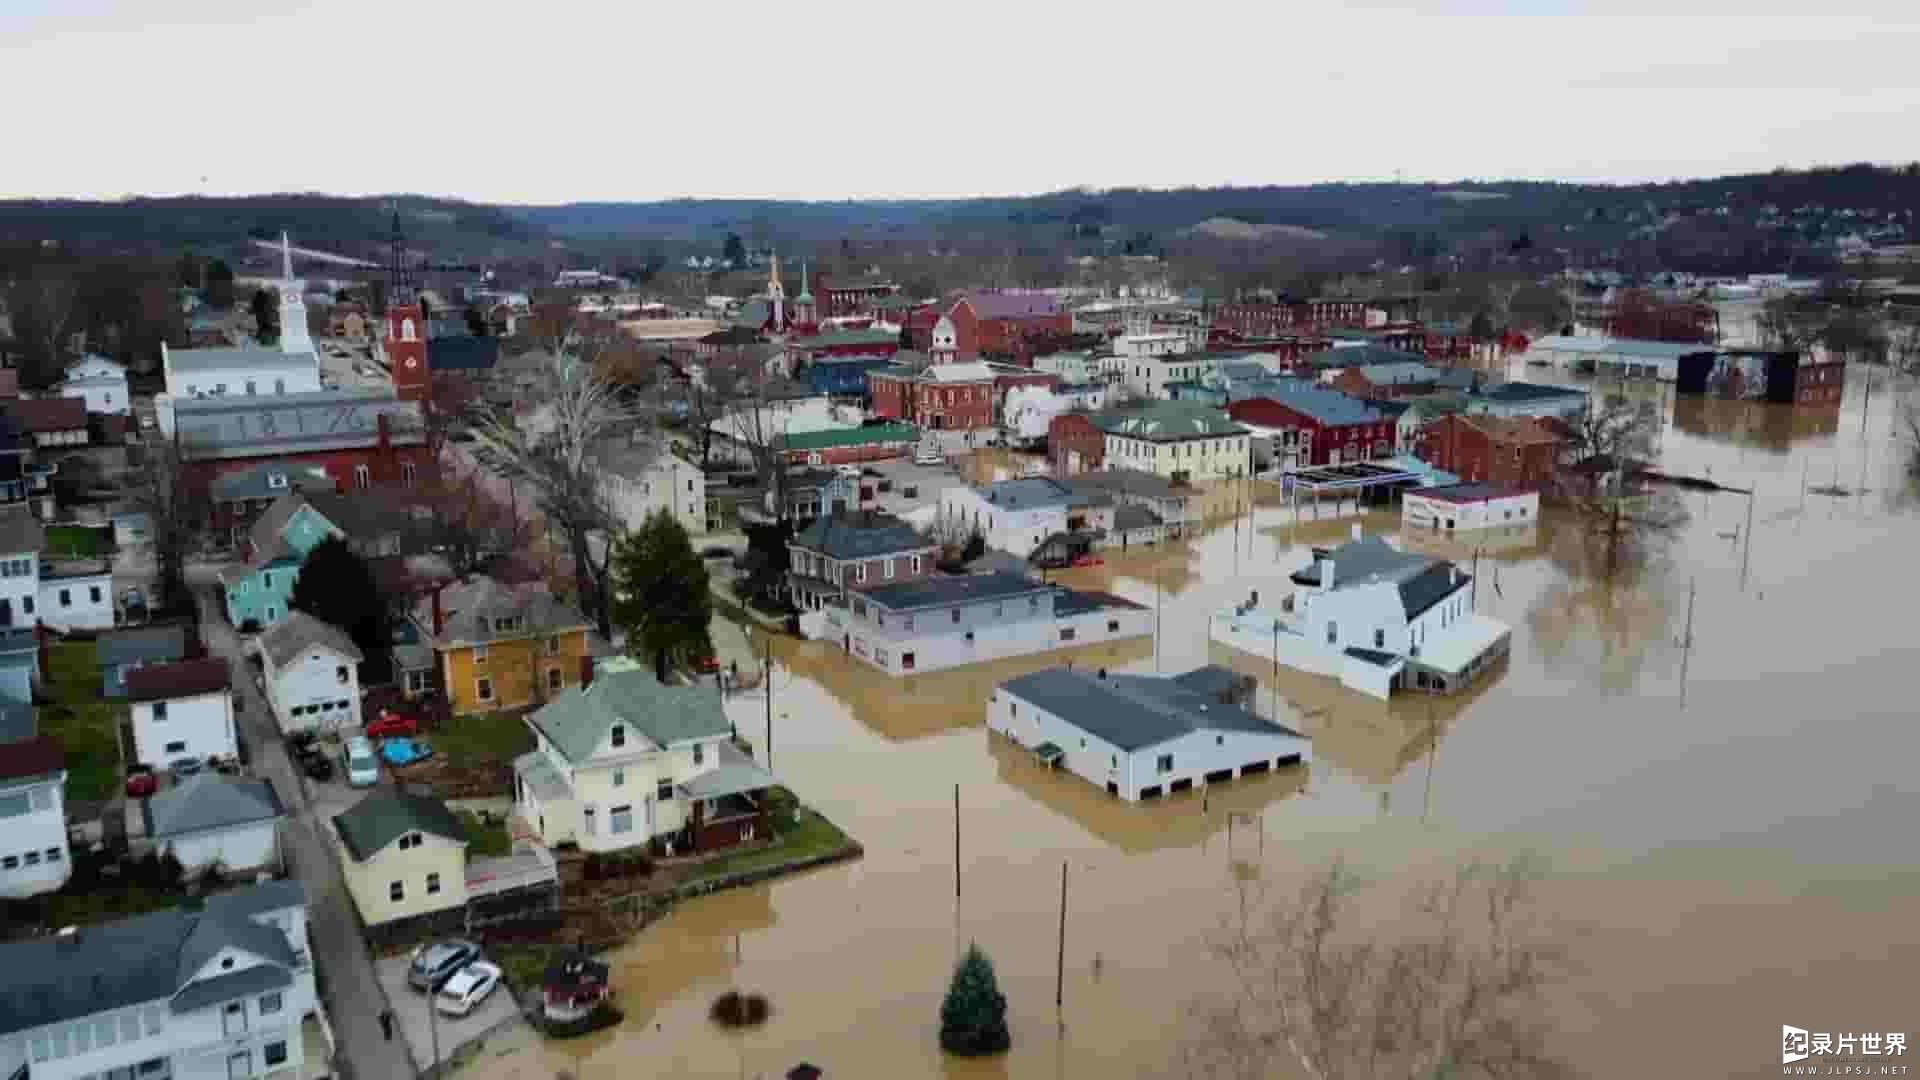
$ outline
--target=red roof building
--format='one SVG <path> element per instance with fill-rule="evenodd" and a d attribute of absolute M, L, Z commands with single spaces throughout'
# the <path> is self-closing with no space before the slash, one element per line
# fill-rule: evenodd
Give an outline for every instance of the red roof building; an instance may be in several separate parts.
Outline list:
<path fill-rule="evenodd" d="M 1425 426 L 1417 437 L 1418 457 L 1434 467 L 1453 473 L 1465 482 L 1484 482 L 1524 491 L 1538 491 L 1551 485 L 1560 439 L 1548 426 L 1533 418 L 1501 418 L 1484 415 L 1466 416 L 1453 413 Z"/>
<path fill-rule="evenodd" d="M 1070 412 L 1055 416 L 1048 426 L 1047 454 L 1055 476 L 1068 476 L 1082 472 L 1098 470 L 1104 467 L 1105 432 L 1095 424 L 1087 414 Z"/>
<path fill-rule="evenodd" d="M 1049 334 L 1062 335 L 1072 332 L 1072 318 L 1050 294 L 991 292 L 962 295 L 946 312 L 955 327 L 957 350 L 963 356 L 990 355 L 1009 358 L 1023 366 L 1031 366 L 1031 350 L 1027 340 Z"/>

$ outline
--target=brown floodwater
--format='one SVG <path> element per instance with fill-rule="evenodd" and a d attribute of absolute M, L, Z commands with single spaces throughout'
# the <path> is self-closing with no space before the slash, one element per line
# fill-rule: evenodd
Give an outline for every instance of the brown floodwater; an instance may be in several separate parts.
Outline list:
<path fill-rule="evenodd" d="M 1668 403 L 1663 463 L 1756 492 L 1682 496 L 1692 520 L 1666 543 L 1646 543 L 1601 581 L 1579 526 L 1555 518 L 1466 544 L 1417 535 L 1406 542 L 1480 567 L 1479 609 L 1513 625 L 1512 655 L 1465 695 L 1379 702 L 1209 642 L 1208 616 L 1256 591 L 1277 599 L 1311 545 L 1341 541 L 1354 523 L 1398 535 L 1396 516 L 1291 521 L 1269 489 L 1228 483 L 1209 490 L 1210 521 L 1189 540 L 1115 555 L 1057 579 L 1122 595 L 1159 611 L 1157 637 L 900 680 L 880 676 L 824 644 L 780 641 L 773 685 L 773 770 L 867 847 L 863 860 L 684 904 L 613 957 L 626 1023 L 612 1032 L 472 1066 L 481 1075 L 777 1077 L 804 1059 L 841 1078 L 1174 1076 L 1189 1003 L 1226 985 L 1204 945 L 1247 878 L 1284 889 L 1336 853 L 1381 877 L 1431 869 L 1461 858 L 1532 854 L 1544 861 L 1541 906 L 1569 959 L 1549 999 L 1556 1048 L 1587 1075 L 1758 1075 L 1772 1067 L 1777 1029 L 1911 1031 L 1919 785 L 1920 727 L 1906 676 L 1920 668 L 1912 619 L 1920 504 L 1903 476 L 1894 405 L 1913 387 L 1854 369 L 1842 407 L 1820 414 L 1742 403 L 1673 400 L 1669 390 L 1634 388 Z M 1314 764 L 1145 806 L 1124 805 L 1068 774 L 1048 771 L 983 729 L 983 702 L 998 679 L 1064 660 L 1146 673 L 1224 662 L 1259 680 L 1258 707 L 1314 736 Z M 1009 1002 L 1014 1049 L 990 1063 L 951 1062 L 936 1047 L 939 1002 L 958 952 L 971 939 L 991 954 Z M 775 1014 L 746 1035 L 723 1034 L 705 1019 L 711 999 L 731 987 L 767 994 Z M 1061 866 L 1069 867 L 1064 1007 L 1054 1007 Z M 752 696 L 729 705 L 741 732 L 766 746 L 766 700 Z M 960 897 L 955 899 L 954 788 L 960 796 Z"/>

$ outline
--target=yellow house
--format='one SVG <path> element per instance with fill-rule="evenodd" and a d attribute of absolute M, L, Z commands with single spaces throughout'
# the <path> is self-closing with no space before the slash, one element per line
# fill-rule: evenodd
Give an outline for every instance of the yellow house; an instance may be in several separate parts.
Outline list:
<path fill-rule="evenodd" d="M 465 906 L 468 900 L 466 873 L 466 833 L 460 822 L 440 800 L 404 793 L 393 787 L 380 787 L 348 811 L 333 817 L 333 832 L 345 881 L 365 924 L 370 927 Z"/>
<path fill-rule="evenodd" d="M 447 698 L 452 714 L 459 715 L 539 705 L 554 699 L 565 689 L 579 685 L 583 659 L 589 655 L 586 618 L 556 597 L 542 584 L 508 585 L 483 576 L 448 586 L 425 600 L 413 618 L 432 654 L 420 649 L 421 661 L 432 663 L 432 675 Z"/>

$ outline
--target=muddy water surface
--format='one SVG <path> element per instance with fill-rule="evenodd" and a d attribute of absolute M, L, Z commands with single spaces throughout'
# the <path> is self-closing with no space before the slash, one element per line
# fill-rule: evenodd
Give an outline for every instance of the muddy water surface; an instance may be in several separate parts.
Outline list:
<path fill-rule="evenodd" d="M 1689 526 L 1596 582 L 1577 526 L 1553 519 L 1464 548 L 1422 535 L 1408 544 L 1480 563 L 1479 609 L 1514 625 L 1512 655 L 1467 695 L 1377 702 L 1208 642 L 1209 615 L 1257 591 L 1278 598 L 1310 545 L 1344 539 L 1354 519 L 1291 522 L 1269 493 L 1215 488 L 1205 534 L 1066 573 L 1062 580 L 1123 595 L 1160 612 L 1158 638 L 903 680 L 884 679 L 825 645 L 782 642 L 773 690 L 772 765 L 788 784 L 867 845 L 863 861 L 685 904 L 614 958 L 626 1023 L 615 1032 L 479 1066 L 506 1075 L 777 1077 L 804 1059 L 839 1077 L 1176 1075 L 1185 1003 L 1224 984 L 1203 943 L 1245 876 L 1285 886 L 1336 851 L 1383 875 L 1442 864 L 1463 854 L 1538 853 L 1549 865 L 1542 906 L 1570 951 L 1570 968 L 1551 999 L 1559 1049 L 1588 1075 L 1758 1075 L 1770 1069 L 1778 1025 L 1920 1032 L 1912 994 L 1920 739 L 1910 685 L 1920 659 L 1912 618 L 1920 515 L 1901 475 L 1888 385 L 1868 394 L 1856 369 L 1844 408 L 1819 415 L 1734 403 L 1670 401 L 1662 451 L 1667 467 L 1754 489 L 1755 496 L 1688 494 Z M 1315 736 L 1314 765 L 1147 806 L 1128 806 L 987 736 L 981 707 L 994 682 L 1064 657 L 1145 673 L 1224 662 L 1260 679 L 1259 706 Z M 937 1008 L 958 949 L 971 938 L 990 950 L 1010 1002 L 1014 1051 L 991 1064 L 950 1062 L 936 1048 Z M 768 994 L 775 1017 L 744 1037 L 717 1032 L 704 1017 L 712 997 L 733 986 Z M 1069 867 L 1064 1008 L 1054 1008 L 1061 865 Z M 766 701 L 756 696 L 730 705 L 741 730 L 766 747 Z M 960 791 L 960 895 L 956 900 L 954 787 Z M 1397 518 L 1373 515 L 1366 528 L 1398 533 Z"/>

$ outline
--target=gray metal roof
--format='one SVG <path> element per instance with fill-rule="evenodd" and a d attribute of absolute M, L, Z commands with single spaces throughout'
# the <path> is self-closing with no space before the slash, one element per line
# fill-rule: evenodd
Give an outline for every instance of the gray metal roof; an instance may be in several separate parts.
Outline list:
<path fill-rule="evenodd" d="M 364 656 L 345 631 L 304 612 L 295 610 L 260 636 L 259 643 L 261 650 L 271 658 L 276 667 L 283 667 L 308 648 L 326 646 L 355 663 L 363 661 Z"/>
<path fill-rule="evenodd" d="M 530 789 L 542 801 L 570 797 L 570 790 L 558 771 L 543 752 L 533 751 L 514 759 L 513 765 L 516 777 Z"/>
<path fill-rule="evenodd" d="M 1317 552 L 1316 561 L 1293 573 L 1290 580 L 1299 585 L 1317 585 L 1321 579 L 1321 562 L 1332 562 L 1334 569 L 1334 589 L 1380 584 L 1396 585 L 1407 619 L 1415 618 L 1471 582 L 1470 575 L 1459 573 L 1452 562 L 1397 549 L 1378 536 L 1366 536 L 1325 552 Z"/>
<path fill-rule="evenodd" d="M 134 663 L 178 660 L 185 655 L 186 629 L 181 626 L 151 626 L 101 632 L 96 641 L 96 660 L 104 667 Z"/>
<path fill-rule="evenodd" d="M 1566 397 L 1587 398 L 1587 392 L 1579 388 L 1529 383 L 1514 381 L 1484 388 L 1473 398 L 1499 402 L 1531 402 Z"/>
<path fill-rule="evenodd" d="M 245 969 L 192 983 L 178 993 L 172 1001 L 172 1010 L 177 1014 L 189 1012 L 217 1003 L 256 995 L 292 985 L 292 974 L 286 968 L 276 965 L 257 965 Z"/>
<path fill-rule="evenodd" d="M 589 688 L 569 688 L 527 719 L 570 761 L 577 764 L 587 761 L 616 723 L 631 727 L 662 747 L 726 734 L 732 729 L 723 711 L 718 693 L 711 685 L 671 686 L 660 683 L 650 669 L 600 673 Z"/>
<path fill-rule="evenodd" d="M 938 547 L 935 543 L 919 534 L 912 525 L 890 514 L 859 512 L 822 515 L 793 537 L 792 544 L 834 559 L 866 558 Z"/>
<path fill-rule="evenodd" d="M 24 503 L 0 509 L 0 553 L 40 552 L 45 549 L 45 530 L 37 517 Z"/>
<path fill-rule="evenodd" d="M 265 366 L 281 367 L 304 359 L 318 364 L 317 355 L 311 351 L 285 352 L 276 347 L 240 346 L 227 347 L 167 349 L 167 364 L 177 373 L 213 372 Z"/>
<path fill-rule="evenodd" d="M 284 970 L 296 961 L 282 931 L 251 921 L 250 915 L 305 902 L 296 885 L 291 894 L 277 881 L 210 897 L 200 912 L 172 909 L 82 928 L 71 939 L 51 936 L 0 945 L 0 1036 L 133 1005 L 175 998 L 175 1011 L 183 1009 L 176 996 L 200 967 L 226 947 L 255 954 Z M 190 1007 L 198 995 L 186 999 Z"/>
<path fill-rule="evenodd" d="M 211 496 L 218 501 L 233 501 L 277 498 L 291 490 L 334 490 L 334 483 L 320 466 L 291 464 L 282 462 L 268 463 L 221 474 L 210 485 Z M 271 481 L 276 475 L 285 481 L 276 487 Z"/>
<path fill-rule="evenodd" d="M 1114 516 L 1114 531 L 1124 532 L 1154 527 L 1164 524 L 1160 516 L 1148 507 L 1138 504 L 1126 504 L 1116 508 Z"/>
<path fill-rule="evenodd" d="M 1144 407 L 1110 410 L 1095 415 L 1092 420 L 1100 429 L 1110 434 L 1160 443 L 1174 442 L 1196 438 L 1213 438 L 1243 434 L 1247 431 L 1219 409 L 1193 402 L 1157 402 Z"/>
<path fill-rule="evenodd" d="M 1055 590 L 1059 587 L 1037 581 L 1017 573 L 994 572 L 986 574 L 939 576 L 857 591 L 854 595 L 889 610 L 911 610 L 928 607 L 999 600 L 1034 593 Z"/>
<path fill-rule="evenodd" d="M 1262 735 L 1304 738 L 1301 734 L 1219 700 L 1212 684 L 1219 680 L 1211 675 L 1192 678 L 1110 674 L 1105 676 L 1083 669 L 1057 667 L 1003 681 L 998 687 L 1023 701 L 1051 713 L 1128 753 L 1157 745 L 1197 731 L 1231 731 Z"/>
<path fill-rule="evenodd" d="M 33 707 L 30 703 L 5 701 L 0 703 L 0 744 L 32 738 L 37 732 L 36 715 Z"/>
<path fill-rule="evenodd" d="M 1365 401 L 1329 387 L 1296 381 L 1293 385 L 1264 387 L 1261 397 L 1274 401 L 1323 424 L 1338 426 L 1377 422 L 1386 419 L 1385 414 Z"/>
<path fill-rule="evenodd" d="M 269 396 L 235 396 L 177 399 L 174 403 L 176 429 L 189 454 L 197 458 L 230 458 L 371 446 L 377 443 L 382 420 L 386 423 L 389 441 L 395 445 L 418 445 L 426 440 L 420 402 L 399 400 L 392 391 L 325 390 Z"/>
<path fill-rule="evenodd" d="M 149 836 L 164 837 L 272 820 L 284 816 L 284 808 L 270 781 L 231 778 L 215 772 L 204 772 L 177 785 L 157 792 L 144 801 L 142 808 Z"/>
<path fill-rule="evenodd" d="M 507 584 L 482 575 L 444 587 L 440 596 L 443 629 L 435 638 L 437 644 L 476 644 L 585 629 L 590 625 L 578 609 L 558 599 L 543 583 Z M 415 619 L 422 627 L 432 627 L 432 600 L 424 596 L 415 611 Z M 519 629 L 495 631 L 495 619 L 520 618 Z"/>
<path fill-rule="evenodd" d="M 456 816 L 439 799 L 407 793 L 396 787 L 379 787 L 350 809 L 334 817 L 334 824 L 350 855 L 363 862 L 405 833 L 419 831 L 466 843 L 465 829 Z"/>
<path fill-rule="evenodd" d="M 721 796 L 762 790 L 774 786 L 777 782 L 775 777 L 730 743 L 718 743 L 715 768 L 690 778 L 678 786 L 691 798 L 716 798 Z"/>
<path fill-rule="evenodd" d="M 1074 476 L 1067 482 L 1075 489 L 1084 492 L 1119 493 L 1136 497 L 1159 499 L 1186 498 L 1191 492 L 1176 489 L 1168 478 L 1141 470 L 1116 467 L 1091 471 Z"/>
<path fill-rule="evenodd" d="M 1367 381 L 1376 385 L 1411 384 L 1435 382 L 1437 370 L 1420 361 L 1410 361 L 1367 364 L 1357 370 Z"/>
<path fill-rule="evenodd" d="M 1067 484 L 1049 477 L 1023 477 L 987 484 L 976 490 L 979 495 L 997 507 L 1011 511 L 1019 511 L 1039 507 L 1080 505 L 1086 501 L 1086 497 L 1077 493 Z"/>

